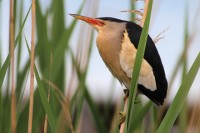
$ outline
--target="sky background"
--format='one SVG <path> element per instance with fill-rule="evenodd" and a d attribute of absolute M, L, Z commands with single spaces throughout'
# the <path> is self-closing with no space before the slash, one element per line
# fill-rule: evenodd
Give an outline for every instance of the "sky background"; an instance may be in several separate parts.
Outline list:
<path fill-rule="evenodd" d="M 190 34 L 195 28 L 197 31 L 196 36 L 189 50 L 189 54 L 188 58 L 189 62 L 188 69 L 191 66 L 200 50 L 200 35 L 199 31 L 200 25 L 200 17 L 196 13 L 199 9 L 199 0 L 154 0 L 150 26 L 149 33 L 152 38 L 154 38 L 161 32 L 167 28 L 170 28 L 161 36 L 165 37 L 159 41 L 156 45 L 161 57 L 166 73 L 167 79 L 171 78 L 172 71 L 178 58 L 182 52 L 184 39 L 183 40 L 184 26 L 184 16 L 186 9 L 186 5 L 190 6 L 189 7 L 189 30 Z M 110 90 L 110 87 L 113 81 L 113 78 L 111 74 L 104 64 L 102 60 L 99 55 L 97 48 L 94 45 L 91 60 L 89 66 L 89 71 L 87 79 L 87 83 L 90 89 L 91 94 L 98 100 L 103 100 L 107 99 L 111 90 L 114 98 L 118 98 L 118 97 L 123 95 L 123 91 L 124 87 L 122 86 L 116 81 L 116 89 Z M 96 17 L 113 17 L 126 20 L 129 20 L 129 13 L 123 13 L 119 11 L 130 9 L 130 0 L 90 0 L 86 0 L 86 2 L 90 3 L 94 3 L 90 5 L 98 9 L 97 10 Z M 7 50 L 8 50 L 9 8 L 9 0 L 2 0 L 2 5 L 0 11 L 2 17 L 0 21 L 0 34 L 3 38 L 1 48 L 6 50 L 3 50 L 3 62 L 8 54 Z M 66 0 L 64 5 L 66 9 L 66 26 L 68 26 L 74 18 L 73 18 L 67 14 L 72 13 L 76 14 L 82 2 L 81 0 Z M 196 79 L 193 85 L 189 95 L 190 101 L 196 97 L 200 95 L 200 72 L 198 72 Z M 71 39 L 70 44 L 74 48 L 77 44 L 77 37 L 81 24 L 87 28 L 91 28 L 87 25 L 82 22 L 78 22 L 76 29 Z M 172 99 L 180 85 L 180 79 L 181 75 L 179 74 L 175 81 L 175 83 L 170 94 L 171 99 Z M 30 26 L 31 20 L 29 14 L 29 18 L 26 24 L 24 33 L 29 41 L 30 39 L 31 28 Z M 92 17 L 94 13 L 86 7 L 81 14 Z M 26 13 L 30 6 L 30 0 L 24 0 L 25 4 L 23 5 Z M 50 3 L 50 0 L 41 0 L 42 5 L 47 8 Z M 136 8 L 140 10 L 143 6 L 143 2 L 139 1 L 140 2 L 136 2 Z M 29 54 L 25 52 L 23 57 L 25 61 Z M 95 32 L 95 39 L 97 35 Z M 43 11 L 45 13 L 45 7 Z M 197 24 L 195 27 L 195 23 Z"/>

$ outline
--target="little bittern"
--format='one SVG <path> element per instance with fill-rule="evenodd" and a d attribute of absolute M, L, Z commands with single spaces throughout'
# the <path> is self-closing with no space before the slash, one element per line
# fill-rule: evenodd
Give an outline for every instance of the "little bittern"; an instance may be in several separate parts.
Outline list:
<path fill-rule="evenodd" d="M 91 25 L 96 31 L 97 29 L 98 35 L 96 41 L 99 52 L 103 60 L 110 71 L 113 75 L 115 77 L 119 80 L 119 82 L 125 85 L 127 89 L 130 89 L 130 84 L 137 50 L 142 30 L 142 27 L 132 22 L 118 19 L 109 17 L 93 18 L 78 15 L 74 14 L 69 14 L 76 18 L 84 21 Z M 156 47 L 153 41 L 150 36 L 148 36 L 144 56 L 142 62 L 141 68 L 138 81 L 138 92 L 139 92 L 145 95 L 157 105 L 162 105 L 166 96 L 168 84 L 162 62 Z"/>

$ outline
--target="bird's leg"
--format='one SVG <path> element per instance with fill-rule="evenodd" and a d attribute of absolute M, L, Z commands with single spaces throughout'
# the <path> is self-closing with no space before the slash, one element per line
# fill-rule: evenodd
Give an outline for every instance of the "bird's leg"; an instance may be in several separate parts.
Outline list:
<path fill-rule="evenodd" d="M 124 101 L 125 102 L 129 95 L 129 90 L 127 89 L 125 89 L 123 90 L 125 95 L 123 99 Z"/>
<path fill-rule="evenodd" d="M 128 105 L 127 104 L 129 94 L 129 90 L 127 89 L 125 89 L 123 90 L 125 95 L 123 99 L 124 101 L 124 110 L 120 112 L 119 113 L 120 117 L 119 122 L 119 127 L 121 130 L 121 126 L 124 126 L 125 122 L 124 124 L 125 121 L 127 109 Z"/>
<path fill-rule="evenodd" d="M 127 105 L 128 101 L 129 93 L 129 89 L 125 89 L 123 90 L 125 95 L 123 99 L 124 101 L 124 111 L 119 112 L 120 117 L 119 122 L 119 127 L 120 127 L 124 124 L 126 116 L 127 109 L 128 107 L 128 103 Z M 139 93 L 137 91 L 136 96 L 136 98 L 134 103 L 136 104 L 141 102 L 138 100 L 137 99 Z"/>

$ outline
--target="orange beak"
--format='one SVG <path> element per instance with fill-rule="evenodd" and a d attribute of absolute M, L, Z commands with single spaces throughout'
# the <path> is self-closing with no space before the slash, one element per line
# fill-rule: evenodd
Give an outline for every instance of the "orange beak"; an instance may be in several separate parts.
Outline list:
<path fill-rule="evenodd" d="M 100 26 L 101 27 L 105 25 L 105 22 L 102 20 L 88 17 L 75 14 L 68 14 L 76 18 L 77 19 L 87 22 L 87 23 L 92 25 L 95 26 Z"/>

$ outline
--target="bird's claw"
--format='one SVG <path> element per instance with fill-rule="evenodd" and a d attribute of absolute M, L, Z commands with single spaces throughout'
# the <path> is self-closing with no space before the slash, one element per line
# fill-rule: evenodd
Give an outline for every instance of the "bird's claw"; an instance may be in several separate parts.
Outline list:
<path fill-rule="evenodd" d="M 119 128 L 120 126 L 123 122 L 124 122 L 126 117 L 126 113 L 122 111 L 123 112 L 119 112 L 120 117 L 119 122 Z"/>
<path fill-rule="evenodd" d="M 126 100 L 129 96 L 129 89 L 124 89 L 123 91 L 125 95 L 123 101 L 124 99 L 124 103 Z M 134 103 L 137 104 L 141 102 L 139 98 L 138 99 L 138 94 L 136 94 L 136 97 Z"/>
<path fill-rule="evenodd" d="M 135 104 L 139 104 L 141 102 L 137 95 L 136 96 L 134 103 Z"/>

